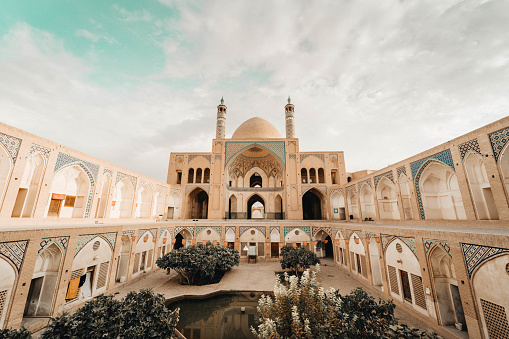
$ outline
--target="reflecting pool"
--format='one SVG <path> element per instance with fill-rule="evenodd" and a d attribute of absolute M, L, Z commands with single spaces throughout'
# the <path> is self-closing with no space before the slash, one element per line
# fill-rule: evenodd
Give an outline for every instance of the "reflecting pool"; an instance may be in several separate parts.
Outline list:
<path fill-rule="evenodd" d="M 251 326 L 256 327 L 258 318 L 257 310 L 258 300 L 262 294 L 272 294 L 272 292 L 226 292 L 205 298 L 189 297 L 175 301 L 168 301 L 167 306 L 172 310 L 180 306 L 180 318 L 177 328 L 187 339 L 207 339 L 211 338 L 226 339 L 234 339 L 255 338 L 250 330 Z"/>

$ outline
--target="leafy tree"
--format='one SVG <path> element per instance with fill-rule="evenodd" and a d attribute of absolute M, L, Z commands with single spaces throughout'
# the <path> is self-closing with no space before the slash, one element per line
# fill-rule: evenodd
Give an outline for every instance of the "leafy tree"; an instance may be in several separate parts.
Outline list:
<path fill-rule="evenodd" d="M 251 328 L 254 335 L 258 338 L 262 339 L 293 338 L 297 339 L 304 338 L 308 339 L 315 338 L 323 339 L 328 338 L 345 338 L 349 339 L 360 338 L 368 339 L 377 338 L 385 339 L 392 338 L 441 338 L 435 334 L 422 332 L 403 326 L 399 326 L 394 316 L 394 310 L 395 306 L 392 301 L 388 302 L 382 300 L 376 301 L 360 288 L 356 289 L 346 296 L 342 296 L 334 289 L 325 292 L 317 281 L 316 272 L 311 274 L 308 268 L 301 277 L 284 275 L 284 284 L 278 278 L 274 289 L 274 299 L 270 296 L 262 296 L 259 301 L 258 310 L 260 323 L 257 329 Z"/>
<path fill-rule="evenodd" d="M 41 339 L 74 338 L 131 338 L 168 338 L 172 336 L 179 317 L 179 308 L 171 312 L 165 305 L 165 297 L 160 294 L 154 294 L 152 290 L 146 289 L 139 292 L 131 292 L 121 300 L 117 300 L 111 295 L 107 296 L 101 295 L 90 301 L 72 315 L 65 313 L 57 318 L 53 318 L 42 335 Z"/>
<path fill-rule="evenodd" d="M 225 272 L 231 270 L 234 266 L 238 266 L 240 257 L 238 251 L 230 247 L 214 246 L 209 241 L 205 246 L 201 244 L 186 247 L 171 251 L 156 261 L 157 266 L 164 269 L 174 269 L 179 275 L 182 283 L 190 285 L 196 285 L 209 284 L 221 278 Z"/>
<path fill-rule="evenodd" d="M 20 328 L 22 329 L 0 329 L 0 338 L 3 339 L 31 339 L 32 337 L 31 332 L 30 332 L 23 327 Z"/>
<path fill-rule="evenodd" d="M 314 252 L 306 249 L 303 247 L 294 248 L 291 246 L 287 245 L 282 247 L 280 253 L 282 257 L 280 261 L 282 269 L 288 268 L 297 275 L 302 275 L 303 270 L 308 268 L 312 265 L 316 265 L 320 263 L 320 261 Z"/>

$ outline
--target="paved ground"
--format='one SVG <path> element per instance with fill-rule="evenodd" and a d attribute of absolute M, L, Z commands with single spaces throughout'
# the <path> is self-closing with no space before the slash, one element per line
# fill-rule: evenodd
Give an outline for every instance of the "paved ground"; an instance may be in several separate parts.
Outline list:
<path fill-rule="evenodd" d="M 114 293 L 118 292 L 117 298 L 123 297 L 130 291 L 137 291 L 144 288 L 152 288 L 155 292 L 163 294 L 167 299 L 177 297 L 188 295 L 206 295 L 214 292 L 235 290 L 252 291 L 272 291 L 275 281 L 275 272 L 281 270 L 279 262 L 262 262 L 249 264 L 242 262 L 239 266 L 228 272 L 218 284 L 202 286 L 190 286 L 180 285 L 178 275 L 173 271 L 168 275 L 162 270 L 149 274 L 137 281 L 129 285 L 120 285 L 109 292 Z M 367 288 L 335 265 L 331 259 L 322 259 L 321 270 L 319 274 L 319 280 L 326 291 L 331 287 L 339 290 L 341 294 L 346 294 L 357 287 L 363 287 L 369 292 Z M 410 316 L 398 306 L 395 313 L 400 322 L 424 330 L 431 329 L 422 322 Z M 465 336 L 458 336 L 458 338 L 465 338 Z M 376 297 L 375 293 L 369 293 Z M 457 330 L 454 334 L 460 334 Z M 451 338 L 457 337 L 450 335 Z"/>

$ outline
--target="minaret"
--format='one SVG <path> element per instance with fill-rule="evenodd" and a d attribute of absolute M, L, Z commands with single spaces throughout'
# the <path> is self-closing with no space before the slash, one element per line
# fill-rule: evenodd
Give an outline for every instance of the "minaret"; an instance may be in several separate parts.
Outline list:
<path fill-rule="evenodd" d="M 221 98 L 221 104 L 217 106 L 218 110 L 217 109 L 217 114 L 216 135 L 216 139 L 224 139 L 225 137 L 225 129 L 226 115 L 226 111 L 227 107 L 224 104 L 224 100 L 225 99 Z"/>
<path fill-rule="evenodd" d="M 291 104 L 291 99 L 289 95 L 288 99 L 288 103 L 285 107 L 286 130 L 286 138 L 295 138 L 295 133 L 294 114 L 294 106 L 295 105 Z"/>

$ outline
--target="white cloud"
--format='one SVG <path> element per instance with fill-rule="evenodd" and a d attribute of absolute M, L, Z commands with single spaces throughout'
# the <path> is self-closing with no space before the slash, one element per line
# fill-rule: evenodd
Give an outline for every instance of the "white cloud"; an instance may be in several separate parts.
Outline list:
<path fill-rule="evenodd" d="M 75 35 L 79 37 L 83 37 L 90 40 L 94 42 L 97 42 L 100 38 L 99 36 L 92 33 L 85 29 L 78 29 L 80 30 L 76 30 Z"/>
<path fill-rule="evenodd" d="M 140 11 L 129 11 L 124 8 L 119 6 L 115 4 L 113 7 L 117 12 L 119 14 L 119 18 L 122 20 L 127 21 L 151 21 L 152 17 L 148 11 L 144 9 Z"/>

